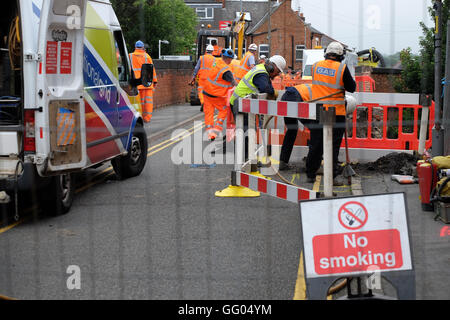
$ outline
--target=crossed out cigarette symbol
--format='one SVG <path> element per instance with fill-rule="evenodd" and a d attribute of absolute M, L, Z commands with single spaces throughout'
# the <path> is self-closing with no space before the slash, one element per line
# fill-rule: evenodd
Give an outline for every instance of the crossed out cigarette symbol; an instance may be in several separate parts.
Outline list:
<path fill-rule="evenodd" d="M 348 229 L 354 230 L 359 229 L 364 226 L 367 221 L 368 217 L 368 213 L 366 208 L 361 203 L 354 201 L 343 204 L 338 212 L 338 217 L 341 225 Z"/>

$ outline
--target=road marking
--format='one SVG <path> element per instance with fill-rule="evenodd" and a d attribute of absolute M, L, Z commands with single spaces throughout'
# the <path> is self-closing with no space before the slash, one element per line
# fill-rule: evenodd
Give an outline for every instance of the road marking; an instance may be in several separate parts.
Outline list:
<path fill-rule="evenodd" d="M 301 251 L 300 258 L 298 273 L 296 283 L 294 296 L 293 300 L 306 300 L 306 284 L 304 270 L 303 255 L 303 251 Z M 322 178 L 322 176 L 318 175 L 317 174 L 316 179 L 316 180 L 313 186 L 313 191 L 318 192 L 319 192 Z"/>
<path fill-rule="evenodd" d="M 15 227 L 23 222 L 24 222 L 24 220 L 20 220 L 6 227 L 0 229 L 0 234 L 4 233 L 9 230 Z"/>

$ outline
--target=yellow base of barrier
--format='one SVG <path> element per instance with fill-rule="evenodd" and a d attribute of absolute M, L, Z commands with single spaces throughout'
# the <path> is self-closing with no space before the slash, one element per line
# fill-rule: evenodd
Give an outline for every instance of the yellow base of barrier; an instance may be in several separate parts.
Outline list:
<path fill-rule="evenodd" d="M 268 162 L 268 161 L 267 157 L 258 157 L 257 160 L 263 164 L 267 164 Z M 275 159 L 271 157 L 269 158 L 270 160 L 272 165 L 278 165 L 280 164 L 279 160 L 275 160 Z"/>
<path fill-rule="evenodd" d="M 257 192 L 245 187 L 239 186 L 233 186 L 231 185 L 221 191 L 217 191 L 215 194 L 216 197 L 225 197 L 242 198 L 259 197 L 261 192 Z"/>
<path fill-rule="evenodd" d="M 273 178 L 267 177 L 263 175 L 259 172 L 251 172 L 250 174 L 255 176 L 258 177 L 269 180 L 270 180 Z"/>

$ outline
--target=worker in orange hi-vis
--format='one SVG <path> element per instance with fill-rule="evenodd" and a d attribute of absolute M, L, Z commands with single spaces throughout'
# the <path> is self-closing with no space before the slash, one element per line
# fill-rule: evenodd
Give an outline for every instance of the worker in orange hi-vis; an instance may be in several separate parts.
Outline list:
<path fill-rule="evenodd" d="M 255 56 L 257 49 L 258 48 L 256 44 L 251 44 L 248 48 L 248 50 L 244 56 L 241 60 L 240 68 L 238 70 L 235 76 L 236 80 L 239 81 L 244 78 L 244 77 L 256 64 L 256 60 Z"/>
<path fill-rule="evenodd" d="M 236 81 L 236 83 L 239 83 L 240 79 L 239 81 L 236 76 L 239 71 L 241 61 L 237 59 L 237 58 L 236 54 L 234 57 L 236 57 L 231 61 L 230 66 L 230 67 Z"/>
<path fill-rule="evenodd" d="M 144 121 L 148 123 L 151 120 L 153 111 L 153 94 L 158 82 L 155 68 L 153 68 L 153 82 L 151 86 L 147 88 L 142 85 L 137 86 L 140 95 L 142 108 L 143 117 Z M 129 55 L 134 74 L 136 79 L 140 79 L 141 75 L 142 64 L 153 64 L 152 58 L 147 54 L 145 50 L 144 43 L 140 40 L 135 43 L 135 51 Z"/>
<path fill-rule="evenodd" d="M 211 41 L 211 45 L 213 46 L 213 50 L 212 55 L 215 57 L 220 57 L 221 55 L 222 48 L 217 44 L 217 39 L 216 41 L 215 39 Z"/>
<path fill-rule="evenodd" d="M 203 93 L 204 95 L 204 107 L 206 131 L 208 134 L 208 139 L 212 141 L 216 139 L 219 134 L 223 132 L 223 124 L 227 115 L 227 101 L 228 91 L 232 88 L 237 85 L 231 70 L 230 64 L 234 57 L 234 52 L 230 49 L 224 49 L 222 52 L 222 57 L 215 59 L 214 63 L 210 71 L 209 70 Z M 219 110 L 217 121 L 214 125 L 214 116 L 215 109 Z"/>
<path fill-rule="evenodd" d="M 204 108 L 204 102 L 203 91 L 208 72 L 211 69 L 215 59 L 212 53 L 214 49 L 212 45 L 208 45 L 206 48 L 206 54 L 200 57 L 194 70 L 194 72 L 189 84 L 192 85 L 195 83 L 195 79 L 198 74 L 198 78 L 199 76 L 198 83 L 198 94 L 201 105 L 201 112 Z"/>

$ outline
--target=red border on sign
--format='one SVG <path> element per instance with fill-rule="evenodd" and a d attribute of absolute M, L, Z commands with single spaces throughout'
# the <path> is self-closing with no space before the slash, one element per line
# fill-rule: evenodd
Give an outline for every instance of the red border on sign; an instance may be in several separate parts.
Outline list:
<path fill-rule="evenodd" d="M 351 230 L 356 230 L 362 228 L 366 223 L 368 219 L 368 212 L 364 205 L 362 203 L 354 201 L 350 201 L 342 205 L 338 211 L 338 217 L 339 221 L 344 228 Z M 358 217 L 354 216 L 353 212 L 349 211 L 345 207 L 350 204 L 354 204 L 359 206 L 364 210 L 365 214 L 365 219 L 363 220 L 359 219 Z M 341 216 L 341 212 L 344 211 L 348 214 L 350 215 L 357 220 L 360 224 L 359 226 L 355 227 L 351 227 L 347 225 L 342 221 Z"/>

